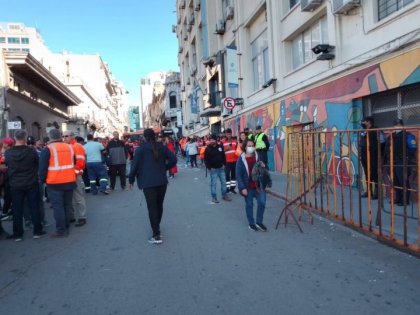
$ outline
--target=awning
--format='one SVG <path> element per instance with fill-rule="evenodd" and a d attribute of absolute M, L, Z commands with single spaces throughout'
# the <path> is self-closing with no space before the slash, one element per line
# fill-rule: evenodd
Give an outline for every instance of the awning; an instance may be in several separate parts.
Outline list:
<path fill-rule="evenodd" d="M 15 52 L 4 52 L 5 60 L 7 65 L 13 73 L 17 74 L 24 78 L 33 84 L 38 86 L 48 91 L 52 95 L 53 95 L 63 102 L 65 106 L 77 105 L 82 101 L 57 78 L 29 53 Z"/>
<path fill-rule="evenodd" d="M 209 117 L 220 116 L 221 114 L 221 108 L 220 106 L 216 106 L 214 107 L 210 107 L 206 108 L 200 113 L 200 117 Z"/>

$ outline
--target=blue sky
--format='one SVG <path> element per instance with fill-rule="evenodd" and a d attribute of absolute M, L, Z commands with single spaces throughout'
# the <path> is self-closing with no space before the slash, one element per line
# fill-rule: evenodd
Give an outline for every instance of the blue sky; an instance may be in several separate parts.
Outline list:
<path fill-rule="evenodd" d="M 73 53 L 100 54 L 104 61 L 108 63 L 112 72 L 118 80 L 122 81 L 129 92 L 129 100 L 132 105 L 139 105 L 139 86 L 140 78 L 153 71 L 166 70 L 179 70 L 177 63 L 177 40 L 171 26 L 176 23 L 175 0 L 45 0 L 1 0 L 0 22 L 20 22 L 29 27 L 37 27 L 50 51 L 59 52 L 66 50 Z"/>

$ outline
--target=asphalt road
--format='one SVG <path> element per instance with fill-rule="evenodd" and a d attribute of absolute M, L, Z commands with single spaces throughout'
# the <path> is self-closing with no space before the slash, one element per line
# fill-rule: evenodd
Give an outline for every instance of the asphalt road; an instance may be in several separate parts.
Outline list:
<path fill-rule="evenodd" d="M 316 218 L 313 225 L 303 221 L 303 234 L 293 225 L 275 230 L 274 225 L 283 203 L 269 195 L 264 223 L 269 227 L 268 233 L 248 230 L 242 196 L 235 195 L 232 202 L 211 203 L 208 180 L 201 169 L 185 169 L 181 168 L 180 173 L 169 181 L 162 226 L 163 245 L 150 245 L 147 240 L 151 233 L 144 199 L 137 188 L 129 192 L 117 190 L 110 195 L 87 196 L 88 208 L 88 225 L 78 228 L 72 228 L 70 236 L 64 239 L 32 239 L 31 233 L 26 233 L 23 242 L 0 241 L 0 315 L 40 314 L 258 314 L 420 314 L 420 260 L 324 219 Z M 6 223 L 5 228 L 10 232 L 12 224 Z M 50 225 L 47 232 L 52 233 L 55 229 Z"/>

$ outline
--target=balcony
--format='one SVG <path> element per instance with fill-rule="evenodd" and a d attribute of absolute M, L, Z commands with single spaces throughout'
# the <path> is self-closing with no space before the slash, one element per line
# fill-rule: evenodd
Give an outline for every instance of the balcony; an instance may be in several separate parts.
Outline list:
<path fill-rule="evenodd" d="M 214 91 L 204 96 L 203 100 L 204 100 L 205 104 L 210 105 L 205 107 L 203 111 L 200 113 L 200 117 L 211 117 L 220 116 L 221 114 L 221 107 L 222 91 Z"/>

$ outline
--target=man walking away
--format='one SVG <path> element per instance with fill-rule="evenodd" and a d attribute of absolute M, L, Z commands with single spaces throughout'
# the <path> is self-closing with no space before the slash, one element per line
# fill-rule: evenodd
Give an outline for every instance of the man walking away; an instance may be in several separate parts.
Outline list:
<path fill-rule="evenodd" d="M 110 140 L 107 146 L 107 150 L 109 157 L 109 162 L 110 182 L 111 190 L 115 189 L 116 179 L 117 173 L 120 177 L 121 187 L 124 191 L 126 188 L 126 162 L 128 155 L 128 153 L 124 142 L 119 139 L 119 134 L 116 130 L 113 133 L 113 139 Z"/>
<path fill-rule="evenodd" d="M 80 227 L 86 224 L 87 216 L 87 210 L 85 198 L 83 190 L 84 190 L 83 177 L 82 179 L 83 174 L 86 164 L 86 154 L 83 146 L 76 141 L 73 131 L 65 131 L 63 134 L 63 138 L 64 142 L 72 146 L 75 157 L 75 165 L 74 167 L 76 175 L 76 187 L 73 193 L 72 203 L 73 205 L 73 212 L 70 218 L 74 217 L 74 212 L 77 212 L 78 219 L 75 225 L 76 227 Z"/>
<path fill-rule="evenodd" d="M 109 192 L 107 189 L 108 182 L 106 166 L 102 161 L 102 153 L 105 149 L 102 144 L 94 140 L 93 134 L 87 134 L 87 142 L 84 146 L 87 158 L 87 168 L 90 182 L 91 190 L 92 194 L 97 195 L 98 191 L 96 184 L 96 179 L 99 178 L 99 191 L 104 194 L 108 196 Z"/>
<path fill-rule="evenodd" d="M 49 131 L 49 136 L 51 140 L 47 147 L 42 150 L 40 158 L 39 169 L 40 181 L 47 184 L 48 194 L 49 198 L 54 211 L 54 216 L 56 223 L 56 232 L 50 237 L 59 238 L 67 236 L 69 231 L 69 221 L 72 209 L 72 203 L 73 191 L 76 187 L 76 175 L 74 165 L 74 154 L 72 146 L 63 142 L 60 131 L 54 128 Z"/>
<path fill-rule="evenodd" d="M 30 215 L 33 227 L 33 237 L 37 239 L 46 234 L 42 227 L 39 203 L 40 196 L 38 178 L 38 165 L 39 159 L 35 150 L 27 146 L 27 132 L 24 130 L 16 130 L 15 135 L 16 145 L 5 152 L 5 162 L 8 168 L 9 181 L 12 200 L 13 218 L 13 233 L 10 238 L 21 242 L 23 234 L 23 221 L 24 201 L 26 198 L 30 207 Z"/>
<path fill-rule="evenodd" d="M 223 146 L 217 143 L 217 136 L 213 134 L 210 139 L 210 142 L 205 151 L 205 164 L 210 173 L 211 185 L 211 190 L 212 202 L 219 203 L 216 192 L 217 178 L 219 178 L 221 186 L 221 191 L 223 200 L 227 201 L 231 201 L 231 198 L 227 195 L 226 180 L 224 166 L 226 164 L 226 160 L 224 151 Z"/>

